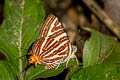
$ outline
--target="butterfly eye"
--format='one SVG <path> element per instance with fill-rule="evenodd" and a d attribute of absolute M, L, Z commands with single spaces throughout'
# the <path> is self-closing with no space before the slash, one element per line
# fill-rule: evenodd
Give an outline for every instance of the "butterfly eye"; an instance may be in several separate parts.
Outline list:
<path fill-rule="evenodd" d="M 30 59 L 29 57 L 28 61 L 32 61 L 31 57 Z"/>

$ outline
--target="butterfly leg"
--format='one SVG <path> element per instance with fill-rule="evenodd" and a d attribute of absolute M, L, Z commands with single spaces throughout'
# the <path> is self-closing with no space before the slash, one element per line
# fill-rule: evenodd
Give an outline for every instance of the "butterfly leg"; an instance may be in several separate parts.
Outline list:
<path fill-rule="evenodd" d="M 58 69 L 63 60 L 60 60 L 60 62 L 56 62 L 60 64 L 57 64 L 56 70 L 57 69 Z"/>
<path fill-rule="evenodd" d="M 75 59 L 77 63 L 78 66 L 79 64 L 79 62 L 76 56 L 77 55 L 73 55 L 72 59 L 73 58 L 75 58 Z"/>
<path fill-rule="evenodd" d="M 71 58 L 75 58 L 78 66 L 79 64 L 78 60 L 75 54 L 77 51 L 77 47 L 76 46 L 72 46 L 72 54 L 70 55 L 69 56 L 66 63 L 66 68 L 68 64 L 68 63 Z"/>
<path fill-rule="evenodd" d="M 72 54 L 71 58 L 75 58 L 78 65 L 79 65 L 79 62 L 75 54 L 77 51 L 77 47 L 76 46 L 72 46 L 72 52 L 71 56 Z"/>
<path fill-rule="evenodd" d="M 67 68 L 69 60 L 71 59 L 69 57 L 66 63 L 66 68 Z"/>
<path fill-rule="evenodd" d="M 51 64 L 47 64 L 46 66 L 45 64 L 45 68 L 46 70 L 51 69 Z"/>
<path fill-rule="evenodd" d="M 77 55 L 72 55 L 71 57 L 70 55 L 70 59 L 69 57 L 66 63 L 66 69 L 68 66 L 68 62 L 69 62 L 71 58 L 75 58 L 75 59 L 77 63 L 78 66 L 79 64 L 78 60 L 76 56 Z"/>
<path fill-rule="evenodd" d="M 46 70 L 51 69 L 52 69 L 57 65 L 52 63 L 50 64 L 46 64 L 45 67 Z"/>

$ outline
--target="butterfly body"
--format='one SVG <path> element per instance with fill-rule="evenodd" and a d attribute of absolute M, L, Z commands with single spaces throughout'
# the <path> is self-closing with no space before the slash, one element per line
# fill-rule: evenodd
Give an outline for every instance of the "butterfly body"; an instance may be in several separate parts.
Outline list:
<path fill-rule="evenodd" d="M 51 69 L 57 67 L 59 67 L 59 65 L 66 62 L 69 63 L 67 62 L 71 59 L 69 58 L 75 58 L 73 57 L 77 58 L 76 57 L 72 52 L 72 48 L 70 42 L 66 33 L 65 33 L 63 28 L 60 22 L 59 22 L 57 17 L 56 17 L 52 14 L 50 14 L 48 18 L 45 21 L 43 25 L 41 30 L 39 39 L 33 44 L 32 49 L 28 54 L 30 55 L 29 58 L 29 59 L 28 63 L 31 64 L 35 64 L 33 65 L 37 66 L 37 64 L 41 64 L 45 65 L 45 69 Z"/>

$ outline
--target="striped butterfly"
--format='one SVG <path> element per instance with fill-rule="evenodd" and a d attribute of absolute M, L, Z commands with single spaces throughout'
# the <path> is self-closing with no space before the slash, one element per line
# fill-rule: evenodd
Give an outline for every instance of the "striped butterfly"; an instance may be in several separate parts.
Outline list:
<path fill-rule="evenodd" d="M 40 36 L 38 40 L 32 45 L 32 49 L 31 49 L 28 54 L 27 52 L 28 60 L 28 64 L 31 64 L 35 66 L 36 68 L 37 64 L 41 64 L 45 65 L 45 68 L 46 70 L 56 68 L 54 67 L 58 68 L 60 64 L 65 63 L 66 61 L 66 66 L 71 58 L 76 58 L 75 54 L 74 53 L 76 52 L 77 48 L 75 47 L 72 48 L 72 45 L 71 45 L 67 35 L 64 30 L 60 22 L 59 22 L 57 17 L 56 17 L 52 14 L 50 14 L 47 18 L 42 26 L 42 28 L 40 32 Z"/>

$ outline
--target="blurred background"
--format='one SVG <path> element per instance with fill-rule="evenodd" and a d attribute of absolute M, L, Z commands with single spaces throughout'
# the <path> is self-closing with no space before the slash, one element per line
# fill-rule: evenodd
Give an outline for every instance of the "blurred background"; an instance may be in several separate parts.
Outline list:
<path fill-rule="evenodd" d="M 109 36 L 111 36 L 115 37 L 115 36 L 111 30 L 106 27 L 107 26 L 100 18 L 96 16 L 82 0 L 41 0 L 43 1 L 43 5 L 46 12 L 46 16 L 50 14 L 48 13 L 52 13 L 51 12 L 57 16 L 62 23 L 64 28 L 67 33 L 72 44 L 73 45 L 77 46 L 78 50 L 76 54 L 79 61 L 82 62 L 82 52 L 84 45 L 85 41 L 89 39 L 90 35 L 91 35 L 89 31 L 90 28 L 93 28 L 98 31 Z M 95 0 L 96 3 L 94 3 L 100 7 L 98 8 L 100 8 L 112 19 L 115 24 L 120 25 L 120 0 Z M 65 72 L 63 72 L 57 76 L 45 79 L 39 79 L 42 80 L 64 80 L 67 73 L 68 72 L 72 69 L 70 68 L 67 69 L 63 71 Z M 2 24 L 2 22 L 4 19 L 4 0 L 0 0 L 0 24 Z M 0 53 L 0 59 L 5 60 L 7 61 L 6 57 Z"/>

